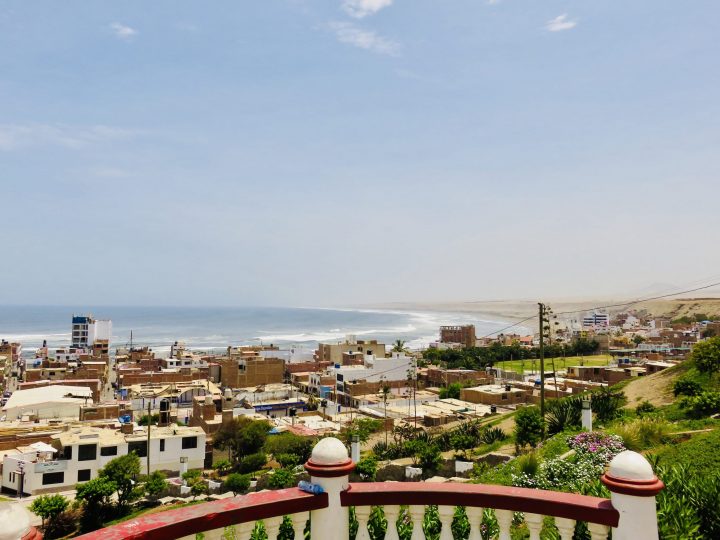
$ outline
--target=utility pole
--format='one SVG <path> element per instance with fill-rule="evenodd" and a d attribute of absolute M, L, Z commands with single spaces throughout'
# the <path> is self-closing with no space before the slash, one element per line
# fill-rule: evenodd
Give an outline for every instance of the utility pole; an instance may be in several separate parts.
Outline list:
<path fill-rule="evenodd" d="M 147 469 L 147 475 L 150 476 L 150 449 L 151 441 L 150 437 L 151 433 L 151 399 L 148 403 L 148 411 L 147 434 L 147 447 L 146 451 Z"/>
<path fill-rule="evenodd" d="M 545 412 L 545 380 L 544 357 L 545 309 L 545 305 L 542 303 L 538 303 L 539 309 L 539 324 L 540 338 L 539 345 L 541 381 L 540 396 L 540 409 L 543 422 L 543 439 L 544 441 L 545 430 L 544 426 Z"/>

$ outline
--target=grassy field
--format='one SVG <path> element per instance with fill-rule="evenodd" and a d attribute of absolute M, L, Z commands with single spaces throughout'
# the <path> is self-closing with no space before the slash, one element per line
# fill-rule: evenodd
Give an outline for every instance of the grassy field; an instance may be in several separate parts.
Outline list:
<path fill-rule="evenodd" d="M 577 356 L 564 358 L 560 357 L 555 359 L 547 358 L 545 360 L 546 371 L 552 370 L 554 360 L 555 370 L 563 370 L 570 366 L 582 365 L 589 366 L 607 366 L 611 360 L 611 355 L 595 355 L 581 357 Z M 513 371 L 517 373 L 522 373 L 524 368 L 525 371 L 538 371 L 540 362 L 537 360 L 512 360 L 514 361 L 499 362 L 495 366 L 503 369 Z"/>

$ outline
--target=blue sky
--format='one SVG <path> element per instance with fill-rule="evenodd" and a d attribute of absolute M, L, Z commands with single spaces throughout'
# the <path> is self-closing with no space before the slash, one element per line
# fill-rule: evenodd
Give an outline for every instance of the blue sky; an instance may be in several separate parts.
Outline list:
<path fill-rule="evenodd" d="M 0 270 L 0 303 L 339 305 L 392 301 L 570 297 L 625 294 L 656 283 L 683 284 L 720 271 L 720 250 L 713 248 L 719 228 L 720 8 L 718 2 L 453 0 L 77 1 L 3 0 L 0 4 L 0 238 L 4 255 Z"/>

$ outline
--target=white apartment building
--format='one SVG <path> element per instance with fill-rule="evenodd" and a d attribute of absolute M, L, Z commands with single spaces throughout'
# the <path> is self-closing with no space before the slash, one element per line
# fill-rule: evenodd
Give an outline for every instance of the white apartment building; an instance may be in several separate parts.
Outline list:
<path fill-rule="evenodd" d="M 610 323 L 610 317 L 607 313 L 603 313 L 593 312 L 592 314 L 586 315 L 583 319 L 582 324 L 583 328 L 596 328 L 601 327 L 605 328 L 609 327 Z"/>
<path fill-rule="evenodd" d="M 71 346 L 77 348 L 86 348 L 91 346 L 98 340 L 110 340 L 112 333 L 112 321 L 108 320 L 96 320 L 89 316 L 77 316 L 73 315 L 72 321 Z"/>
<path fill-rule="evenodd" d="M 99 470 L 114 458 L 134 451 L 141 459 L 141 474 L 147 474 L 146 460 L 148 445 L 146 428 L 134 428 L 132 433 L 124 433 L 120 430 L 86 427 L 78 427 L 54 436 L 52 447 L 39 443 L 4 452 L 2 464 L 2 489 L 17 493 L 20 488 L 24 494 L 34 495 L 45 492 L 53 492 L 73 489 L 76 484 L 96 478 Z M 150 473 L 156 470 L 174 472 L 203 468 L 204 463 L 206 435 L 200 427 L 169 426 L 157 427 L 152 426 L 150 434 Z"/>

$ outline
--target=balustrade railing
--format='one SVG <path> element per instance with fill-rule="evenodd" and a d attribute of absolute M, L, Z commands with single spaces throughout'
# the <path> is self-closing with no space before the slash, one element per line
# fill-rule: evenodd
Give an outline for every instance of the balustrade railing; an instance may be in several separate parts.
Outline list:
<path fill-rule="evenodd" d="M 313 495 L 296 488 L 261 492 L 147 515 L 82 536 L 82 540 L 196 540 L 249 540 L 257 522 L 262 521 L 268 540 L 276 540 L 285 515 L 289 517 L 295 540 L 301 540 L 309 519 L 311 538 L 325 540 L 350 538 L 350 507 L 354 508 L 358 526 L 356 540 L 370 540 L 368 525 L 373 507 L 382 507 L 387 524 L 385 540 L 398 540 L 399 534 L 396 524 L 402 512 L 404 526 L 412 524 L 411 540 L 424 539 L 423 520 L 429 506 L 436 506 L 440 524 L 440 540 L 453 540 L 452 523 L 458 506 L 464 508 L 470 527 L 468 540 L 488 540 L 490 531 L 481 527 L 484 509 L 493 509 L 499 531 L 493 538 L 509 540 L 513 520 L 522 517 L 530 533 L 530 540 L 539 540 L 547 516 L 551 518 L 562 540 L 572 539 L 577 521 L 587 522 L 592 540 L 605 539 L 612 528 L 613 540 L 656 540 L 658 536 L 654 497 L 664 486 L 655 476 L 647 460 L 635 452 L 624 452 L 615 457 L 602 480 L 612 493 L 611 499 L 531 489 L 478 484 L 385 482 L 381 483 L 349 483 L 349 474 L 354 467 L 341 440 L 326 438 L 319 442 L 305 467 L 314 482 L 322 486 L 325 493 Z"/>

